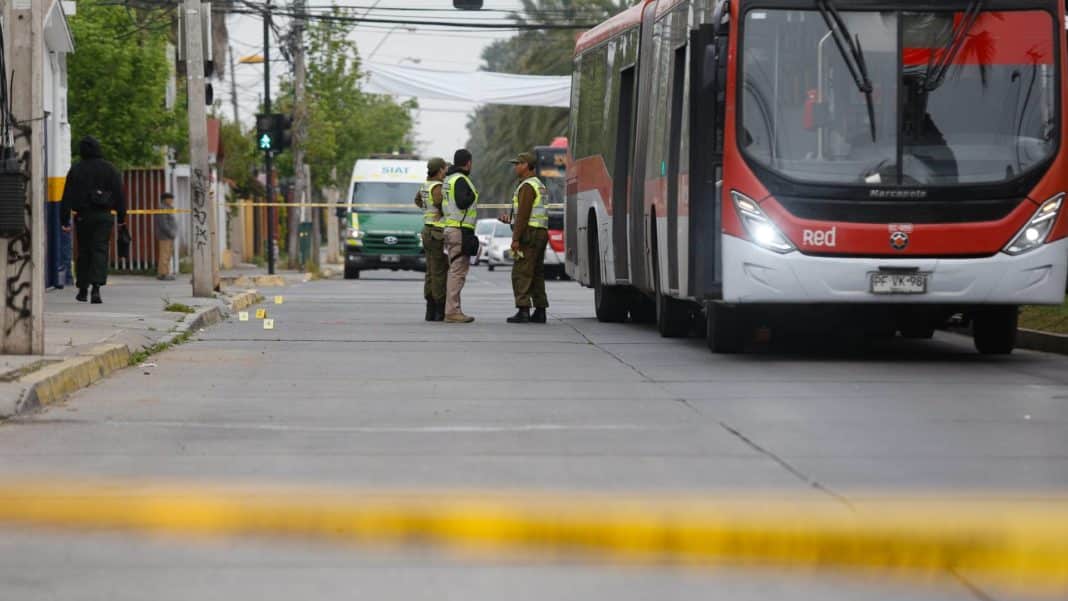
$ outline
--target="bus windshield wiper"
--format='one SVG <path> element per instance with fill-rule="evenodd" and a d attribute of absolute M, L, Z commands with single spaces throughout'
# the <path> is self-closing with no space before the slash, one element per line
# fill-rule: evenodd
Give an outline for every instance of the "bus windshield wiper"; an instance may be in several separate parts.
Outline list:
<path fill-rule="evenodd" d="M 870 79 L 859 37 L 852 37 L 839 12 L 831 0 L 817 0 L 817 6 L 831 33 L 835 43 L 859 91 L 865 95 L 872 139 L 876 142 L 876 125 L 873 98 L 873 85 Z"/>
<path fill-rule="evenodd" d="M 965 12 L 961 23 L 953 29 L 951 38 L 941 50 L 938 62 L 929 67 L 924 83 L 924 89 L 928 92 L 936 90 L 943 82 L 951 65 L 963 47 L 967 37 L 982 10 L 983 0 L 972 0 Z"/>

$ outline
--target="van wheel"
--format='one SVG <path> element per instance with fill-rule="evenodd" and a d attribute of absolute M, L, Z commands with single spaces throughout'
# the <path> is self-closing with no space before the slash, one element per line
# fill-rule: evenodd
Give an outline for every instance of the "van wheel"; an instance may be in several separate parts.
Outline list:
<path fill-rule="evenodd" d="M 744 314 L 740 309 L 717 303 L 707 303 L 706 308 L 706 341 L 709 348 L 713 353 L 732 354 L 743 352 L 747 337 L 750 332 L 750 327 Z"/>
<path fill-rule="evenodd" d="M 1009 354 L 1013 351 L 1016 342 L 1019 311 L 1015 305 L 1005 307 L 994 307 L 981 309 L 972 314 L 972 322 L 974 343 L 978 353 L 990 355 L 996 354 L 1005 355 Z"/>
<path fill-rule="evenodd" d="M 360 279 L 360 271 L 354 266 L 346 263 L 344 269 L 344 279 Z"/>
<path fill-rule="evenodd" d="M 619 287 L 604 285 L 601 281 L 600 254 L 595 220 L 591 216 L 590 221 L 588 242 L 590 273 L 591 284 L 594 289 L 595 311 L 596 316 L 599 321 L 609 323 L 617 323 L 625 321 L 628 311 L 626 291 Z"/>

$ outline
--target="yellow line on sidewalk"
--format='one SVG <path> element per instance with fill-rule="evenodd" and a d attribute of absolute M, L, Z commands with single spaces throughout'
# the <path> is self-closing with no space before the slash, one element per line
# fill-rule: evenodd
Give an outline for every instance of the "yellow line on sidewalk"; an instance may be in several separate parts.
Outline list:
<path fill-rule="evenodd" d="M 409 542 L 483 549 L 592 554 L 612 560 L 630 562 L 764 566 L 859 571 L 883 570 L 895 576 L 939 578 L 951 570 L 1019 590 L 1063 598 L 1068 591 L 1068 498 L 1037 502 L 979 502 L 963 499 L 901 499 L 864 502 L 852 508 L 824 501 L 785 502 L 776 498 L 683 499 L 663 497 L 632 498 L 606 495 L 430 494 L 391 494 L 369 491 L 347 493 L 306 490 L 279 491 L 116 483 L 92 485 L 8 481 L 0 486 L 0 523 L 23 526 L 123 530 L 201 535 L 246 535 L 311 538 L 375 544 Z"/>

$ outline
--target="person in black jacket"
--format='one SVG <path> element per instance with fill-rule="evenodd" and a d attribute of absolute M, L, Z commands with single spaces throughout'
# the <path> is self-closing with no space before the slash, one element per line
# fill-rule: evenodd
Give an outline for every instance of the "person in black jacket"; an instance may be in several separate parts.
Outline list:
<path fill-rule="evenodd" d="M 100 287 L 106 284 L 108 269 L 108 253 L 114 218 L 111 213 L 115 212 L 120 227 L 126 227 L 126 203 L 123 192 L 121 173 L 109 162 L 104 159 L 100 144 L 94 137 L 84 137 L 79 144 L 80 161 L 69 170 L 66 180 L 61 205 L 61 226 L 64 232 L 71 232 L 71 212 L 75 213 L 74 221 L 77 248 L 76 267 L 77 300 L 83 302 L 88 299 L 91 286 L 91 303 L 101 304 Z"/>

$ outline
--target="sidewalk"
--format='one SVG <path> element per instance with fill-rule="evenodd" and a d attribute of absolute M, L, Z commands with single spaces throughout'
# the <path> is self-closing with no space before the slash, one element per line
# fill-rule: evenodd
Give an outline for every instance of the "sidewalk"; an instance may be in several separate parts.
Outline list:
<path fill-rule="evenodd" d="M 48 290 L 45 295 L 45 354 L 34 356 L 0 355 L 0 419 L 58 401 L 74 391 L 89 385 L 115 370 L 128 366 L 135 355 L 142 351 L 156 351 L 224 318 L 230 313 L 261 301 L 262 297 L 256 290 L 225 285 L 238 275 L 254 276 L 254 270 L 243 269 L 238 272 L 224 272 L 222 292 L 212 299 L 193 298 L 189 275 L 179 275 L 176 281 L 164 282 L 148 276 L 110 276 L 108 285 L 102 289 L 104 304 L 94 305 L 75 301 L 76 289 Z M 275 284 L 284 285 L 292 280 L 300 281 L 302 274 L 284 273 Z M 167 311 L 171 303 L 185 305 L 194 312 Z"/>

